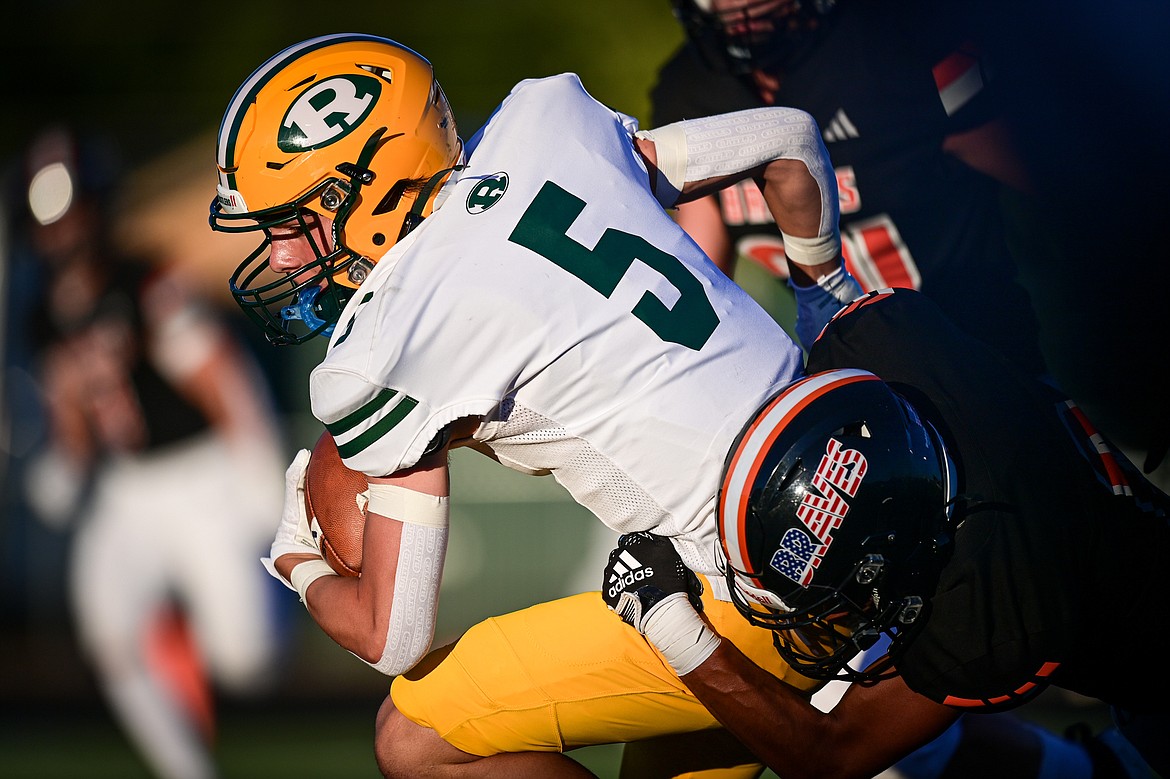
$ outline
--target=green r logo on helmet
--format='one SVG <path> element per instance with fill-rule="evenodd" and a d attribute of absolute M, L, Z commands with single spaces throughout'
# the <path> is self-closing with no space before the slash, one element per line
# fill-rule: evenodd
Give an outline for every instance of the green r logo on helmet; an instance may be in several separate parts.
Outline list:
<path fill-rule="evenodd" d="M 346 136 L 367 117 L 381 95 L 381 85 L 377 78 L 358 75 L 346 74 L 315 83 L 296 98 L 284 116 L 279 129 L 277 143 L 280 150 L 290 153 L 307 151 L 327 146 Z"/>

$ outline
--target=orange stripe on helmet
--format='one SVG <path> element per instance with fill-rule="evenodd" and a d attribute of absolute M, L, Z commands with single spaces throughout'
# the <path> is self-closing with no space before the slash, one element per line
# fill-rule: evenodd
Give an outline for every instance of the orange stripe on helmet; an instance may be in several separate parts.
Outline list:
<path fill-rule="evenodd" d="M 882 288 L 868 293 L 856 299 L 840 309 L 831 317 L 830 321 L 834 321 L 840 318 L 842 318 L 859 309 L 891 295 L 896 291 L 892 288 Z"/>
<path fill-rule="evenodd" d="M 720 519 L 720 541 L 727 559 L 733 568 L 747 574 L 758 587 L 763 584 L 753 576 L 755 572 L 746 570 L 749 556 L 746 544 L 746 528 L 747 506 L 750 490 L 775 440 L 793 419 L 812 403 L 826 394 L 843 386 L 860 381 L 879 380 L 871 373 L 856 369 L 840 369 L 811 375 L 789 386 L 757 413 L 741 437 L 728 465 L 721 488 L 719 501 Z"/>

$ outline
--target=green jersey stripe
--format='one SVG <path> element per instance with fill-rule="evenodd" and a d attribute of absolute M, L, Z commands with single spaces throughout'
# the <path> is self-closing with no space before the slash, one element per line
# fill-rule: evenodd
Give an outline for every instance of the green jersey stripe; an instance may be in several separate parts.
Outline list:
<path fill-rule="evenodd" d="M 330 348 L 334 348 L 341 345 L 347 339 L 352 331 L 356 319 L 357 313 L 355 310 L 354 316 L 350 317 L 343 335 L 339 336 Z M 369 302 L 374 296 L 372 292 L 365 294 L 359 302 L 358 307 L 359 308 Z"/>
<path fill-rule="evenodd" d="M 417 406 L 418 401 L 408 396 L 404 396 L 401 400 L 387 416 L 372 426 L 368 430 L 347 443 L 338 445 L 340 456 L 344 459 L 354 456 L 379 439 L 405 418 L 407 414 Z"/>
<path fill-rule="evenodd" d="M 359 424 L 373 416 L 384 407 L 398 394 L 396 390 L 385 388 L 370 401 L 344 417 L 332 423 L 326 424 L 326 429 L 336 438 L 342 436 L 350 431 Z"/>

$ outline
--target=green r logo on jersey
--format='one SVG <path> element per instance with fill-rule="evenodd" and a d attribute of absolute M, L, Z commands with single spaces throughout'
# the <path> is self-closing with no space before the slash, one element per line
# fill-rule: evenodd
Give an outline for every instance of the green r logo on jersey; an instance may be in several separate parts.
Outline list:
<path fill-rule="evenodd" d="M 478 214 L 487 210 L 502 198 L 508 188 L 509 178 L 506 172 L 498 172 L 482 179 L 473 186 L 466 200 L 466 209 L 471 214 Z"/>
<path fill-rule="evenodd" d="M 324 80 L 311 86 L 296 98 L 285 114 L 278 132 L 277 145 L 283 152 L 294 153 L 316 149 L 334 143 L 347 135 L 363 121 L 380 97 L 381 85 L 377 78 L 359 75 L 345 75 Z"/>

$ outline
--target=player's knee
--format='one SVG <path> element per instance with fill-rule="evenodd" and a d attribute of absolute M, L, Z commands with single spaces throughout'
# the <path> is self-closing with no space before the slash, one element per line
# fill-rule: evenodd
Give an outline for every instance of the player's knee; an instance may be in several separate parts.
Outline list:
<path fill-rule="evenodd" d="M 378 712 L 376 723 L 375 748 L 375 757 L 380 771 L 386 777 L 407 777 L 420 775 L 425 753 L 419 747 L 420 736 L 426 729 L 406 718 L 394 705 L 391 697 L 387 696 Z"/>
<path fill-rule="evenodd" d="M 448 743 L 434 730 L 429 727 L 415 723 L 398 711 L 389 695 L 380 708 L 376 722 L 375 755 L 378 766 L 385 777 L 408 777 L 412 779 L 425 776 L 448 775 L 450 768 L 480 760 L 479 756 L 465 752 Z"/>
<path fill-rule="evenodd" d="M 279 678 L 279 668 L 275 660 L 269 660 L 264 663 L 250 663 L 228 664 L 215 668 L 214 676 L 216 684 L 225 694 L 239 698 L 253 698 L 267 694 L 272 690 Z"/>

